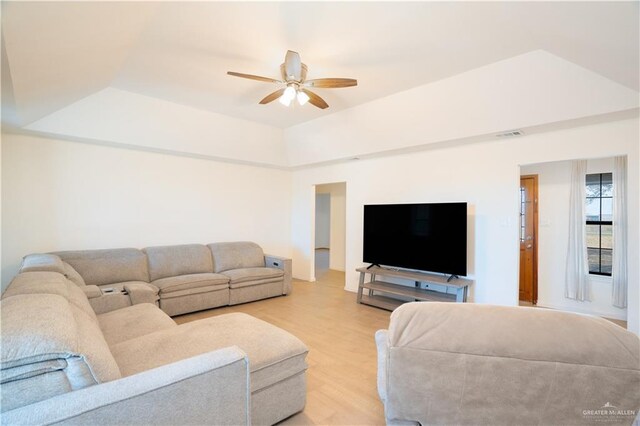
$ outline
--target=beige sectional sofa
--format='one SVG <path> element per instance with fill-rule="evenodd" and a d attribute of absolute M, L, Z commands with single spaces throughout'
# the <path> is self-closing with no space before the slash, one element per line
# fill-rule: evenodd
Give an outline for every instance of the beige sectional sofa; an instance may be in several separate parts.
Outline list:
<path fill-rule="evenodd" d="M 84 288 L 60 272 L 37 270 L 50 268 L 57 258 L 44 256 L 26 261 L 25 271 L 15 277 L 0 299 L 1 322 L 0 345 L 1 386 L 0 390 L 1 424 L 220 424 L 273 424 L 303 409 L 306 395 L 305 377 L 307 348 L 299 339 L 281 329 L 245 314 L 233 313 L 178 325 L 154 303 L 137 303 L 97 315 Z M 91 286 L 99 284 L 127 288 L 139 284 L 150 285 L 130 265 L 140 254 L 129 250 L 91 257 L 86 254 L 62 254 Z M 216 280 L 195 263 L 187 266 L 158 266 L 159 253 L 177 254 L 173 250 L 147 249 L 153 277 L 151 287 L 160 284 L 161 305 L 163 290 L 167 293 L 168 306 L 174 309 L 171 294 L 183 290 L 187 295 L 204 294 L 210 304 L 217 299 L 208 294 L 218 292 Z M 122 270 L 113 273 L 117 278 L 105 279 L 107 268 L 95 270 L 87 267 L 98 258 L 98 265 L 111 265 L 124 258 Z M 169 277 L 191 275 L 178 283 L 189 282 L 194 286 L 178 290 L 160 281 Z M 202 251 L 190 248 L 178 250 L 180 254 Z M 207 288 L 201 293 L 189 293 L 190 289 Z M 169 264 L 179 256 L 165 259 Z M 195 304 L 198 309 L 209 305 Z"/>
<path fill-rule="evenodd" d="M 387 424 L 406 425 L 452 424 L 461 425 L 515 425 L 632 424 L 640 409 L 640 341 L 636 335 L 604 319 L 539 308 L 509 307 L 469 304 L 435 303 L 408 303 L 392 312 L 389 329 L 376 332 L 378 351 L 378 390 L 384 405 Z"/>
<path fill-rule="evenodd" d="M 197 244 L 151 247 L 140 250 L 132 248 L 68 251 L 45 254 L 32 254 L 24 258 L 20 272 L 50 271 L 63 274 L 83 289 L 96 313 L 102 313 L 140 303 L 155 303 L 168 315 L 173 316 L 217 307 L 242 303 L 289 294 L 291 290 L 291 259 L 264 254 L 259 245 L 251 242 L 225 242 L 206 245 Z"/>

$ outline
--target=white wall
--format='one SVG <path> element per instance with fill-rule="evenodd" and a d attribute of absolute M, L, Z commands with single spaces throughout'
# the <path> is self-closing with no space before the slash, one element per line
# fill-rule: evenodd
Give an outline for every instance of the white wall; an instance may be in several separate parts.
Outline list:
<path fill-rule="evenodd" d="M 258 123 L 117 89 L 107 88 L 67 106 L 27 126 L 26 129 L 45 133 L 99 141 L 126 146 L 133 146 L 172 153 L 185 153 L 224 159 L 275 166 L 286 166 L 286 156 L 282 129 Z"/>
<path fill-rule="evenodd" d="M 629 209 L 635 214 L 630 217 L 629 252 L 630 260 L 639 258 L 638 226 L 639 146 L 638 119 L 630 119 L 514 138 L 399 155 L 296 170 L 293 177 L 292 232 L 294 276 L 308 280 L 312 275 L 311 269 L 314 185 L 330 182 L 345 181 L 349 192 L 346 209 L 346 290 L 357 290 L 358 275 L 354 269 L 362 265 L 362 217 L 364 204 L 385 203 L 467 201 L 470 207 L 468 272 L 475 282 L 471 290 L 471 299 L 477 302 L 513 305 L 518 304 L 518 270 L 519 254 L 517 221 L 520 165 L 579 158 L 596 158 L 627 154 L 629 158 Z M 630 276 L 628 328 L 638 332 L 640 328 L 638 283 L 639 279 L 638 263 L 632 263 Z M 326 129 L 321 122 L 308 130 L 317 138 L 331 138 L 332 129 Z M 355 123 L 351 132 L 354 138 L 366 139 L 366 125 Z M 398 128 L 394 137 L 405 138 L 411 129 Z"/>
<path fill-rule="evenodd" d="M 315 249 L 323 248 L 330 249 L 331 209 L 331 195 L 326 193 L 316 193 L 315 230 Z"/>
<path fill-rule="evenodd" d="M 287 171 L 176 156 L 20 135 L 2 134 L 2 277 L 4 286 L 16 272 L 22 256 L 29 253 L 58 250 L 121 247 L 142 247 L 154 245 L 242 240 L 254 240 L 269 253 L 290 256 L 291 174 Z"/>
<path fill-rule="evenodd" d="M 331 234 L 330 257 L 330 269 L 341 271 L 345 271 L 345 264 L 346 212 L 346 185 L 342 183 L 331 185 L 331 221 L 332 225 L 330 230 Z"/>
<path fill-rule="evenodd" d="M 638 92 L 614 82 L 598 74 L 544 51 L 538 50 L 497 62 L 332 114 L 285 129 L 284 133 L 290 166 L 308 165 L 324 161 L 349 158 L 398 149 L 499 133 L 509 130 L 518 129 L 626 110 L 638 107 Z"/>
<path fill-rule="evenodd" d="M 539 226 L 538 243 L 538 305 L 552 308 L 579 312 L 626 320 L 628 310 L 615 307 L 611 304 L 612 284 L 611 277 L 590 275 L 592 289 L 590 302 L 582 302 L 569 299 L 564 296 L 569 220 L 569 202 L 571 179 L 571 161 L 561 161 L 524 166 L 520 169 L 523 175 L 538 175 L 539 192 L 538 197 Z M 609 158 L 588 160 L 588 173 L 604 173 L 613 171 L 613 160 Z"/>

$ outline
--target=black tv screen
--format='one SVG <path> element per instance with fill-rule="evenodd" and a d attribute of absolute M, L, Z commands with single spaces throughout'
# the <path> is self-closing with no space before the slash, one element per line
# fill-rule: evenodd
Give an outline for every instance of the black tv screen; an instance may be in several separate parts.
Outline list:
<path fill-rule="evenodd" d="M 367 263 L 462 276 L 467 275 L 467 203 L 435 203 L 431 204 L 410 204 L 364 205 L 364 226 L 363 261 Z"/>

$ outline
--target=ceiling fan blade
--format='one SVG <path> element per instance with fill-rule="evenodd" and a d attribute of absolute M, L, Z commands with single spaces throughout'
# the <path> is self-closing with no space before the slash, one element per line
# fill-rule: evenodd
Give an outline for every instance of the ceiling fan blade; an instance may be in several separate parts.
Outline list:
<path fill-rule="evenodd" d="M 273 83 L 281 83 L 281 81 L 279 80 L 274 79 L 266 77 L 259 76 L 248 74 L 240 73 L 229 71 L 228 70 L 227 74 L 233 76 L 249 79 Z"/>
<path fill-rule="evenodd" d="M 319 79 L 315 79 L 309 80 L 304 83 L 304 86 L 310 87 L 323 88 L 340 88 L 357 86 L 357 80 L 353 79 L 345 78 L 323 78 Z"/>
<path fill-rule="evenodd" d="M 285 80 L 293 80 L 300 81 L 302 72 L 302 65 L 300 55 L 296 52 L 288 50 L 286 55 L 284 64 L 285 66 L 286 77 Z"/>
<path fill-rule="evenodd" d="M 282 63 L 280 66 L 280 70 L 282 78 L 283 81 L 287 81 L 287 73 L 285 67 L 285 63 Z"/>
<path fill-rule="evenodd" d="M 300 90 L 305 93 L 309 96 L 309 103 L 321 109 L 325 109 L 329 107 L 329 106 L 321 97 L 314 93 L 306 89 L 302 88 Z"/>
<path fill-rule="evenodd" d="M 284 93 L 285 89 L 284 88 L 279 90 L 278 90 L 268 95 L 259 102 L 259 104 L 267 104 L 279 98 Z"/>

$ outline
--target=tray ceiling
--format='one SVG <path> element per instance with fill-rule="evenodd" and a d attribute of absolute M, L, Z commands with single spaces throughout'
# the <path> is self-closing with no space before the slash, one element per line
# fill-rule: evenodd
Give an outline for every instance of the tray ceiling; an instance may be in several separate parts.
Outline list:
<path fill-rule="evenodd" d="M 122 90 L 186 106 L 280 128 L 286 128 L 534 50 L 544 50 L 634 90 L 639 90 L 638 2 L 469 2 L 350 3 L 346 2 L 295 3 L 167 2 L 118 3 L 98 2 L 72 3 L 2 2 L 3 64 L 3 121 L 21 127 L 107 88 Z M 332 107 L 323 111 L 310 106 L 286 108 L 277 103 L 263 106 L 256 102 L 275 89 L 269 84 L 227 77 L 228 70 L 278 77 L 278 68 L 287 49 L 297 50 L 309 68 L 309 78 L 336 76 L 358 78 L 358 88 L 317 91 Z"/>

